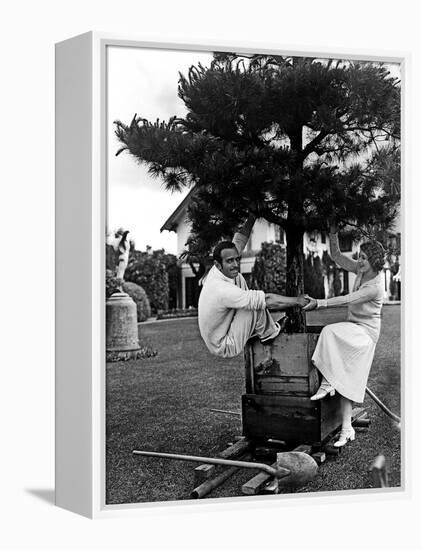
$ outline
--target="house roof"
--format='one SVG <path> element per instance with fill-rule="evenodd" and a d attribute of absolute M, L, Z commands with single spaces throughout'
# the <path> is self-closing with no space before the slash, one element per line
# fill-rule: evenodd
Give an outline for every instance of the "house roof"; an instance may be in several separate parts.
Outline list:
<path fill-rule="evenodd" d="M 193 187 L 173 212 L 168 218 L 160 229 L 160 233 L 165 230 L 172 231 L 176 231 L 177 226 L 180 221 L 180 216 L 186 208 L 189 202 L 194 191 L 194 187 Z"/>

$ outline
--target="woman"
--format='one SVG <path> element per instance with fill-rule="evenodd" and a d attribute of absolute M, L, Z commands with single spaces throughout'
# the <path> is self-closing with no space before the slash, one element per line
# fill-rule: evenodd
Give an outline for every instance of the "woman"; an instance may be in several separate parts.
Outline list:
<path fill-rule="evenodd" d="M 352 402 L 363 403 L 366 385 L 380 331 L 383 299 L 383 286 L 380 272 L 384 264 L 384 249 L 378 241 L 369 241 L 361 245 L 358 261 L 354 261 L 340 252 L 336 227 L 330 226 L 330 247 L 332 259 L 343 268 L 357 274 L 352 294 L 318 301 L 309 297 L 310 301 L 302 310 L 306 311 L 327 307 L 333 307 L 348 304 L 348 321 L 325 326 L 322 331 L 312 358 L 314 364 L 323 376 L 320 388 L 310 399 L 318 400 L 338 392 L 341 396 L 341 405 L 342 427 L 338 441 L 333 444 L 337 447 L 342 447 L 350 440 L 355 440 L 355 432 L 351 425 L 352 411 Z"/>

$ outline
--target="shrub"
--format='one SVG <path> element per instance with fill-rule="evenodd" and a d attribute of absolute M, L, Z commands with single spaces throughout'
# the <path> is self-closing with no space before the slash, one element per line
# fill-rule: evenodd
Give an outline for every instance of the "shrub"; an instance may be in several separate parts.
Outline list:
<path fill-rule="evenodd" d="M 166 260 L 162 257 L 165 251 L 152 251 L 149 246 L 146 252 L 134 251 L 130 257 L 128 266 L 125 273 L 125 279 L 138 285 L 144 288 L 150 301 L 151 309 L 155 313 L 159 310 L 167 310 L 169 303 L 169 286 Z"/>
<path fill-rule="evenodd" d="M 150 305 L 149 300 L 144 289 L 140 286 L 132 282 L 124 281 L 123 286 L 122 284 L 123 291 L 127 293 L 131 297 L 135 303 L 137 307 L 137 318 L 138 322 L 142 322 L 148 319 L 151 315 L 151 309 Z"/>
<path fill-rule="evenodd" d="M 191 307 L 192 308 L 180 309 L 171 309 L 167 311 L 158 313 L 157 318 L 158 320 L 165 319 L 179 318 L 192 317 L 198 317 L 198 309 Z"/>
<path fill-rule="evenodd" d="M 108 299 L 113 293 L 117 291 L 119 282 L 117 278 L 115 276 L 112 270 L 108 269 L 106 269 L 106 282 L 105 280 L 106 288 L 106 299 Z"/>
<path fill-rule="evenodd" d="M 270 243 L 264 242 L 260 252 L 256 255 L 256 259 L 251 274 L 251 280 L 250 287 L 280 294 L 285 294 L 286 290 L 286 251 L 284 246 L 278 243 Z M 304 284 L 305 292 L 315 298 L 325 298 L 324 277 L 327 276 L 331 287 L 329 295 L 338 295 L 341 291 L 340 270 L 335 263 L 325 251 L 322 258 L 309 254 L 304 262 Z"/>
<path fill-rule="evenodd" d="M 285 247 L 278 243 L 272 243 L 264 242 L 259 252 L 256 256 L 255 262 L 251 274 L 251 287 L 257 289 L 280 294 L 285 294 L 286 278 L 286 256 Z"/>
<path fill-rule="evenodd" d="M 178 278 L 177 257 L 172 254 L 165 253 L 165 250 L 161 249 L 163 250 L 154 251 L 153 254 L 157 255 L 161 258 L 165 265 L 168 276 L 169 295 L 168 308 L 172 309 L 176 308 L 177 304 L 177 294 Z"/>

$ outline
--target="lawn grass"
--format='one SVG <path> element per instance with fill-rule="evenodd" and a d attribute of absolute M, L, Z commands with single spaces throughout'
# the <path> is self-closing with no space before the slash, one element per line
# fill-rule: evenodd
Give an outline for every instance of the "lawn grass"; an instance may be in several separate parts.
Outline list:
<path fill-rule="evenodd" d="M 140 324 L 140 341 L 159 350 L 157 357 L 106 365 L 106 503 L 112 504 L 189 499 L 193 486 L 194 463 L 134 456 L 131 451 L 135 449 L 207 456 L 215 456 L 241 433 L 241 423 L 238 417 L 212 413 L 209 409 L 240 410 L 241 395 L 244 391 L 244 363 L 242 355 L 232 359 L 221 359 L 211 356 L 201 341 L 196 318 Z M 400 432 L 367 396 L 364 404 L 372 421 L 369 431 L 357 433 L 356 440 L 344 448 L 340 456 L 323 464 L 315 480 L 298 491 L 307 492 L 370 488 L 369 465 L 379 453 L 385 454 L 388 463 L 391 486 L 400 486 Z M 383 307 L 383 326 L 369 380 L 369 387 L 397 414 L 400 410 L 400 306 Z M 220 487 L 210 494 L 210 498 L 241 496 L 241 486 L 254 472 L 241 470 Z"/>

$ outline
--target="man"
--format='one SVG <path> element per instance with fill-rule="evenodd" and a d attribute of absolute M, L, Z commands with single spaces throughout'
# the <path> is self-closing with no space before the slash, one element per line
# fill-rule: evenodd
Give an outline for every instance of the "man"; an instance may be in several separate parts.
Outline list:
<path fill-rule="evenodd" d="M 280 331 L 280 325 L 272 319 L 268 309 L 280 311 L 296 305 L 303 307 L 309 301 L 302 297 L 287 297 L 258 290 L 249 290 L 244 277 L 239 273 L 240 263 L 240 256 L 246 245 L 255 220 L 254 216 L 250 216 L 245 224 L 234 236 L 232 241 L 223 241 L 216 246 L 213 253 L 214 265 L 205 278 L 199 300 L 198 308 L 200 333 L 207 347 L 212 354 L 224 357 L 233 357 L 242 352 L 247 341 L 254 336 L 258 336 L 263 344 L 270 344 Z"/>

